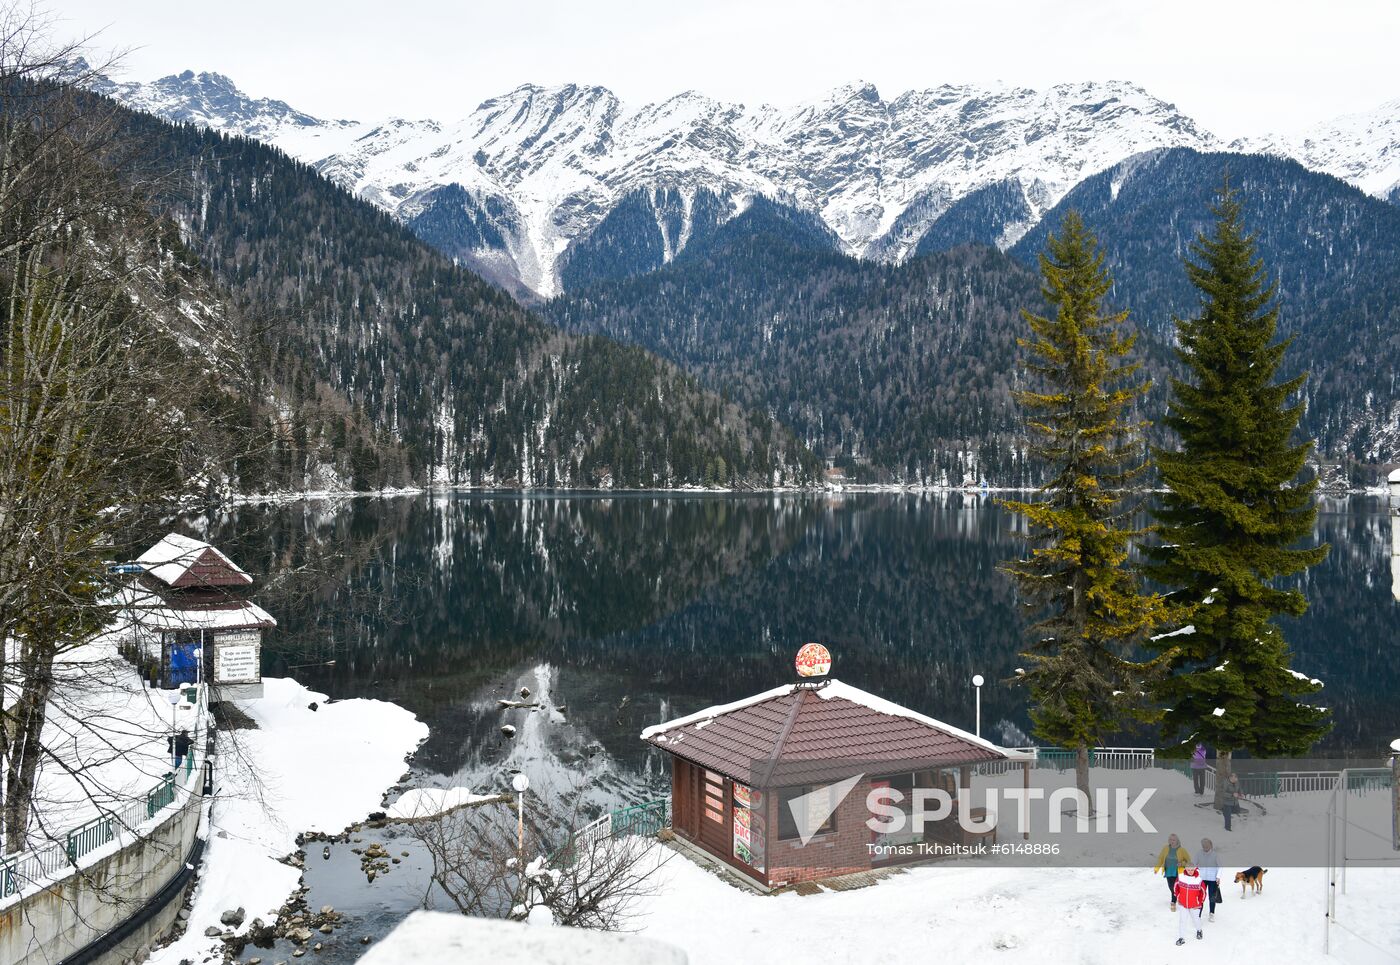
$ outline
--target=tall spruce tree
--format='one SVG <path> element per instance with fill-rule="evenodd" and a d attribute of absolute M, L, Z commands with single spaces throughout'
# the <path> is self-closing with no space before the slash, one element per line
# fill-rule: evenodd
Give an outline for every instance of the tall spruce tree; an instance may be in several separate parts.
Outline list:
<path fill-rule="evenodd" d="M 1127 556 L 1140 531 L 1130 524 L 1134 508 L 1125 502 L 1124 488 L 1145 470 L 1142 424 L 1132 419 L 1133 402 L 1148 390 L 1136 362 L 1126 361 L 1136 336 L 1123 330 L 1128 312 L 1106 313 L 1102 301 L 1112 285 L 1096 243 L 1076 212 L 1070 211 L 1040 257 L 1044 298 L 1053 310 L 1047 317 L 1021 311 L 1033 335 L 1020 340 L 1032 388 L 1015 393 L 1027 420 L 1032 452 L 1050 471 L 1039 501 L 1002 503 L 1027 519 L 1031 554 L 1002 568 L 1015 579 L 1023 605 L 1033 614 L 1031 641 L 1018 680 L 1029 686 L 1034 704 L 1031 714 L 1037 737 L 1075 749 L 1077 787 L 1089 796 L 1089 748 L 1131 721 L 1145 722 L 1155 717 L 1146 693 L 1162 659 L 1135 661 L 1134 650 L 1162 618 L 1162 598 L 1144 592 Z"/>
<path fill-rule="evenodd" d="M 1321 562 L 1329 546 L 1301 547 L 1314 530 L 1314 479 L 1298 480 L 1313 441 L 1294 439 L 1303 404 L 1292 400 L 1307 376 L 1277 379 L 1290 339 L 1275 340 L 1279 314 L 1275 294 L 1227 177 L 1213 211 L 1216 225 L 1193 244 L 1185 267 L 1202 300 L 1196 318 L 1176 321 L 1178 356 L 1187 377 L 1171 381 L 1173 393 L 1165 423 L 1179 439 L 1178 447 L 1156 451 L 1155 460 L 1167 492 L 1155 514 L 1160 544 L 1149 549 L 1148 575 L 1165 586 L 1176 632 L 1153 641 L 1171 669 L 1156 691 L 1170 711 L 1163 718 L 1163 740 L 1183 750 L 1200 740 L 1217 749 L 1219 774 L 1229 773 L 1231 752 L 1241 750 L 1260 756 L 1303 753 L 1330 728 L 1325 711 L 1302 702 L 1321 687 L 1290 667 L 1290 651 L 1275 617 L 1302 615 L 1307 603 L 1300 590 L 1279 588 L 1275 581 Z M 1217 781 L 1217 801 L 1226 782 Z"/>

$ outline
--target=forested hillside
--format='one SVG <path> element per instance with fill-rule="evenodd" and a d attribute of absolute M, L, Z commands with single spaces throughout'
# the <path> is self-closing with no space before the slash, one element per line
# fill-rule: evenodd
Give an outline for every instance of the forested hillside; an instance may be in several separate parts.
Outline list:
<path fill-rule="evenodd" d="M 962 483 L 965 473 L 1003 481 L 1029 479 L 1016 440 L 1017 419 L 1010 398 L 1019 321 L 1016 309 L 1039 298 L 1032 275 L 992 248 L 968 248 L 911 261 L 899 267 L 859 261 L 832 251 L 830 234 L 812 217 L 758 198 L 749 210 L 689 247 L 666 268 L 615 284 L 597 286 L 547 303 L 544 314 L 561 326 L 636 342 L 690 369 L 706 384 L 749 406 L 762 406 L 788 425 L 817 452 L 844 466 L 870 466 L 912 481 Z M 882 473 L 861 471 L 865 479 Z"/>
<path fill-rule="evenodd" d="M 1322 455 L 1374 464 L 1400 458 L 1400 209 L 1370 196 L 1336 178 L 1309 171 L 1294 161 L 1264 156 L 1198 152 L 1180 149 L 1143 154 L 1083 182 L 1010 250 L 1029 266 L 1063 212 L 1074 207 L 1098 236 L 1116 283 L 1113 296 L 1160 345 L 1169 337 L 1172 316 L 1192 313 L 1197 297 L 1181 267 L 1181 258 L 1195 234 L 1210 222 L 1209 207 L 1226 174 L 1244 202 L 1246 224 L 1258 237 L 1260 255 L 1277 282 L 1281 308 L 1280 331 L 1297 336 L 1284 363 L 1290 372 L 1308 370 L 1303 428 L 1317 437 Z"/>
<path fill-rule="evenodd" d="M 165 175 L 160 208 L 177 223 L 188 245 L 262 334 L 259 363 L 288 381 L 294 408 L 309 398 L 340 396 L 389 436 L 389 445 L 361 446 L 355 451 L 355 484 L 375 486 L 405 481 L 538 486 L 768 485 L 801 482 L 813 472 L 812 459 L 781 426 L 699 389 L 692 378 L 642 351 L 602 339 L 565 336 L 531 316 L 501 291 L 453 264 L 388 216 L 339 189 L 307 167 L 264 145 L 126 112 L 126 133 L 140 144 L 148 168 Z M 320 437 L 346 438 L 333 418 L 319 425 L 294 427 L 292 443 L 309 431 Z M 405 468 L 394 465 L 393 449 L 402 448 Z"/>
<path fill-rule="evenodd" d="M 1246 204 L 1246 214 L 1268 268 L 1279 278 L 1283 331 L 1298 333 L 1288 365 L 1310 370 L 1303 428 L 1318 437 L 1320 455 L 1347 464 L 1355 483 L 1374 482 L 1377 464 L 1396 458 L 1400 441 L 1400 211 L 1334 178 L 1308 171 L 1291 160 L 1177 150 L 1142 155 L 1084 182 L 1008 252 L 966 244 L 995 241 L 1023 209 L 1018 185 L 993 186 L 956 203 L 919 244 L 928 254 L 895 267 L 845 257 L 797 211 L 762 199 L 656 272 L 609 284 L 597 284 L 549 302 L 544 313 L 567 329 L 605 334 L 647 347 L 693 371 L 707 385 L 775 413 L 825 458 L 916 482 L 985 478 L 1003 485 L 1031 482 L 1010 397 L 1023 307 L 1041 306 L 1034 261 L 1066 210 L 1076 207 L 1099 236 L 1116 282 L 1110 302 L 1133 310 L 1132 323 L 1144 331 L 1136 351 L 1156 385 L 1141 407 L 1149 418 L 1162 412 L 1167 378 L 1174 370 L 1170 319 L 1195 307 L 1181 259 L 1210 216 L 1209 209 L 1227 167 Z"/>

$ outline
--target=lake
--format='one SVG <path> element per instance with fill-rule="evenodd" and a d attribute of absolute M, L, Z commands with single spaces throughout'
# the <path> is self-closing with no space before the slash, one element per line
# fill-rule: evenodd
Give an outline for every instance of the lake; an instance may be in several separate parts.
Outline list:
<path fill-rule="evenodd" d="M 497 495 L 459 494 L 239 507 L 208 523 L 209 537 L 266 582 L 257 598 L 281 620 L 264 651 L 265 674 L 290 674 L 335 698 L 362 696 L 394 700 L 425 719 L 433 733 L 415 761 L 424 783 L 502 782 L 509 768 L 527 761 L 562 795 L 595 809 L 658 791 L 665 778 L 637 735 L 648 724 L 792 680 L 792 657 L 803 641 L 822 641 L 834 654 L 834 676 L 966 729 L 974 728 L 973 674 L 983 674 L 983 734 L 1013 746 L 1031 741 L 1025 693 L 1006 682 L 1020 662 L 1023 618 L 998 564 L 1020 551 L 1013 518 L 985 495 L 863 493 L 813 496 Z M 1383 498 L 1324 500 L 1316 534 L 1334 547 L 1328 559 L 1301 579 L 1312 608 L 1285 626 L 1298 669 L 1321 679 L 1337 724 L 1318 752 L 1377 756 L 1400 731 L 1400 607 L 1390 593 L 1390 523 Z M 524 685 L 547 712 L 501 709 Z"/>

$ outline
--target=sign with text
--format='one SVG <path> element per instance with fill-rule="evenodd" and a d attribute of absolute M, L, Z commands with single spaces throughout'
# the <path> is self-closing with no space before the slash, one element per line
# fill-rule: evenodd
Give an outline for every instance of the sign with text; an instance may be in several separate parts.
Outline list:
<path fill-rule="evenodd" d="M 213 657 L 214 683 L 252 683 L 260 681 L 260 634 L 256 631 L 240 631 L 216 635 L 213 646 Z"/>

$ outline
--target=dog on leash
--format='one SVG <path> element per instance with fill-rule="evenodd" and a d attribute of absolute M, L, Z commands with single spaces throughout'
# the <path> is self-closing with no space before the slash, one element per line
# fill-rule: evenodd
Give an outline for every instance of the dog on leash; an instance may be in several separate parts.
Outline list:
<path fill-rule="evenodd" d="M 1268 870 L 1257 866 L 1253 866 L 1235 874 L 1234 882 L 1242 886 L 1242 899 L 1251 891 L 1256 894 L 1262 893 L 1263 879 Z"/>

